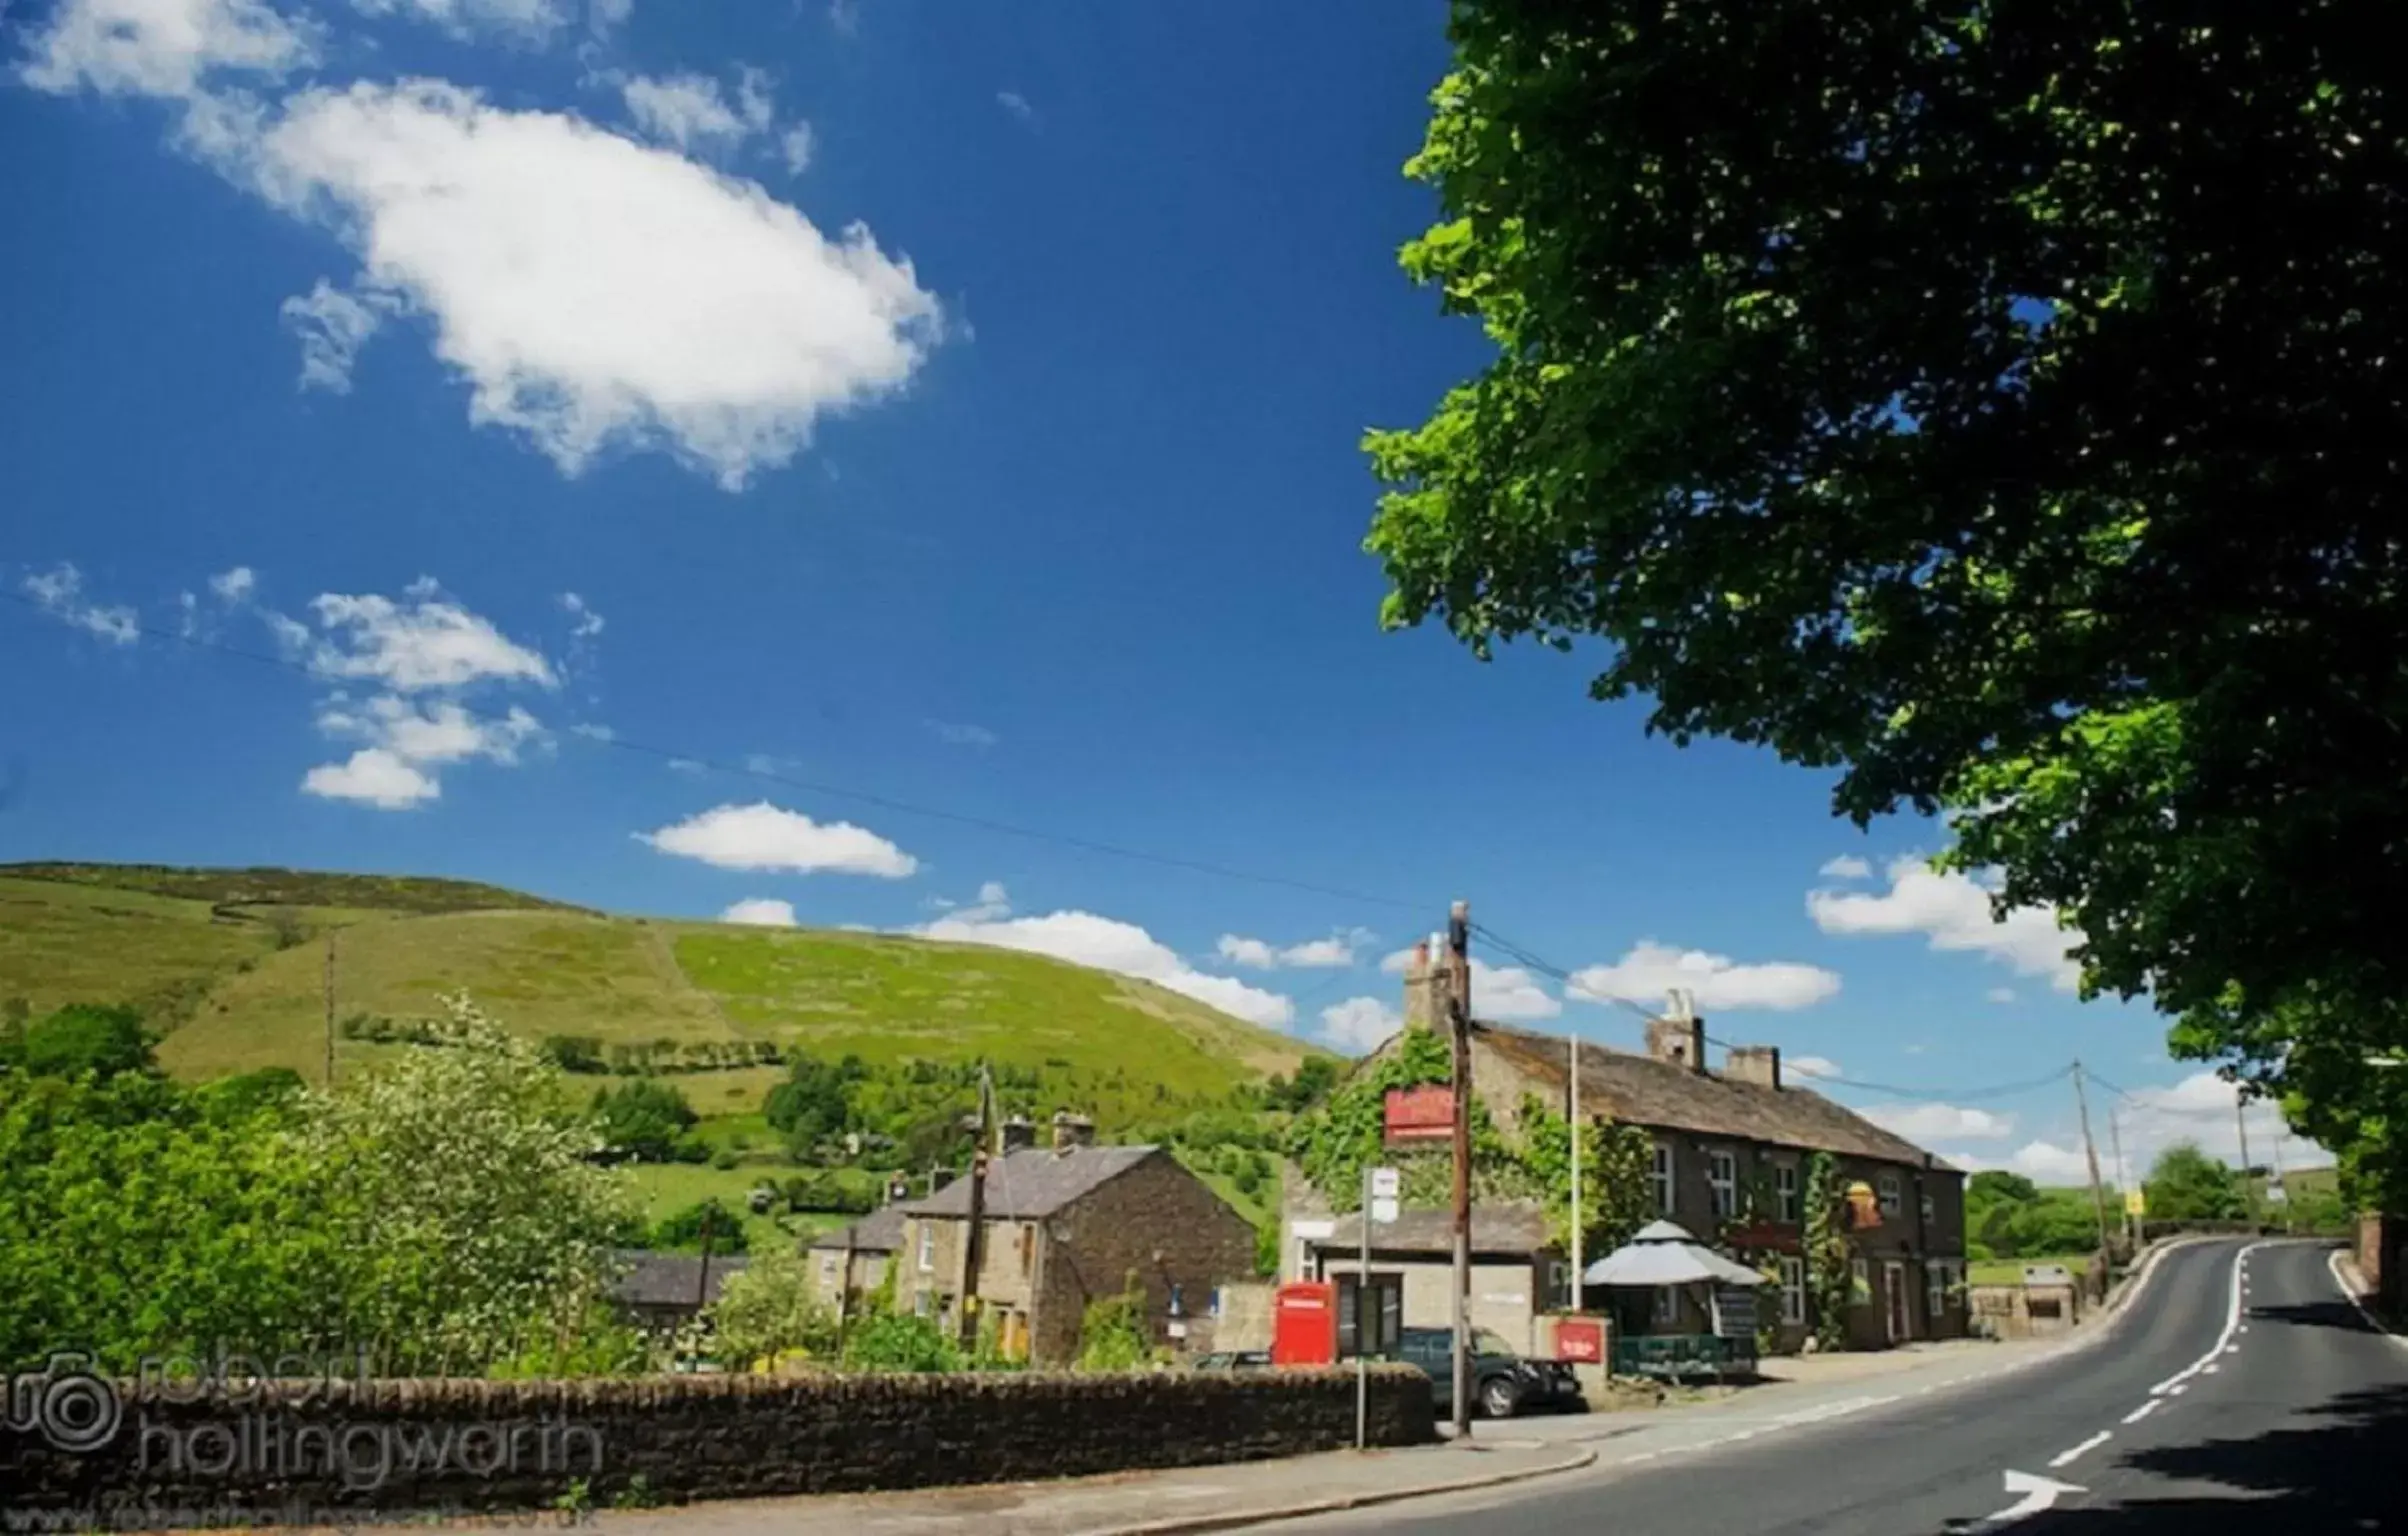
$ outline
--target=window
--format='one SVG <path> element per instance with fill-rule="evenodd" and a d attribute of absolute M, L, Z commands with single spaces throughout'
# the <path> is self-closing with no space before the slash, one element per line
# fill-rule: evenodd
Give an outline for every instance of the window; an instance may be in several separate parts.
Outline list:
<path fill-rule="evenodd" d="M 923 1221 L 919 1227 L 918 1268 L 921 1273 L 933 1273 L 935 1269 L 935 1230 L 932 1223 Z"/>
<path fill-rule="evenodd" d="M 1678 1324 L 1681 1315 L 1680 1294 L 1676 1287 L 1658 1287 L 1653 1294 L 1652 1322 L 1660 1327 Z"/>
<path fill-rule="evenodd" d="M 1868 1264 L 1865 1258 L 1858 1256 L 1851 1259 L 1850 1270 L 1851 1292 L 1851 1305 L 1864 1306 L 1870 1304 L 1872 1296 Z"/>
<path fill-rule="evenodd" d="M 1920 1198 L 1920 1207 L 1922 1220 L 1927 1224 L 1933 1222 L 1936 1218 L 1936 1205 L 1934 1197 L 1928 1193 L 1924 1193 Z"/>
<path fill-rule="evenodd" d="M 1784 1255 L 1779 1261 L 1781 1321 L 1788 1325 L 1798 1325 L 1806 1322 L 1805 1290 L 1805 1264 L 1802 1257 Z"/>
<path fill-rule="evenodd" d="M 1659 1142 L 1654 1145 L 1650 1181 L 1656 1207 L 1660 1214 L 1671 1215 L 1675 1210 L 1674 1150 L 1670 1143 Z"/>
<path fill-rule="evenodd" d="M 933 1292 L 923 1290 L 916 1293 L 914 1303 L 915 1314 L 922 1318 L 929 1318 L 935 1314 L 937 1298 Z"/>
<path fill-rule="evenodd" d="M 836 1281 L 839 1260 L 835 1254 L 824 1254 L 821 1260 L 821 1276 L 823 1285 L 832 1285 Z"/>
<path fill-rule="evenodd" d="M 1712 1214 L 1717 1218 L 1726 1219 L 1737 1215 L 1737 1162 L 1735 1154 L 1730 1151 L 1718 1149 L 1708 1152 L 1708 1180 L 1710 1189 Z"/>
<path fill-rule="evenodd" d="M 1934 1330 L 1946 1311 L 1948 1288 L 1948 1267 L 1945 1261 L 1929 1260 L 1925 1263 L 1926 1291 L 1926 1325 Z"/>
<path fill-rule="evenodd" d="M 1784 1223 L 1797 1223 L 1800 1219 L 1799 1168 L 1793 1163 L 1776 1164 L 1775 1175 L 1776 1219 Z"/>
<path fill-rule="evenodd" d="M 1577 1310 L 1578 1298 L 1573 1294 L 1570 1265 L 1564 1260 L 1549 1260 L 1546 1266 L 1545 1293 L 1545 1306 L 1553 1310 Z"/>
<path fill-rule="evenodd" d="M 1878 1176 L 1877 1183 L 1879 1209 L 1884 1221 L 1897 1219 L 1902 1211 L 1901 1185 L 1896 1173 L 1883 1173 Z"/>

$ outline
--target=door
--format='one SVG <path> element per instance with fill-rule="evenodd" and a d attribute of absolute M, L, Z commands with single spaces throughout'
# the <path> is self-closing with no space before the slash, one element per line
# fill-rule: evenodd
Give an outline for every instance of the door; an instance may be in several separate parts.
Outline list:
<path fill-rule="evenodd" d="M 1883 1266 L 1884 1302 L 1887 1320 L 1887 1339 L 1890 1344 L 1904 1343 L 1911 1335 L 1903 1262 L 1887 1261 Z"/>

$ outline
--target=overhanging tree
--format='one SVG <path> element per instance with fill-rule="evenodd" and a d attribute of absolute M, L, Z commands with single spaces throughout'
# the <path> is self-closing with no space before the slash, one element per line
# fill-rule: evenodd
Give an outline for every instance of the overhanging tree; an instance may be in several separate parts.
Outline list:
<path fill-rule="evenodd" d="M 1485 323 L 1498 355 L 1416 427 L 1367 439 L 1385 493 L 1369 541 L 1391 578 L 1387 623 L 1441 622 L 1484 657 L 1502 640 L 1604 641 L 1594 696 L 1652 695 L 1651 730 L 1769 744 L 1792 762 L 1840 769 L 1834 809 L 1862 823 L 1903 808 L 1951 816 L 1957 865 L 2001 869 L 2000 904 L 2052 904 L 2082 930 L 2086 990 L 2156 997 L 2186 1053 L 2225 1060 L 2361 1134 L 2399 1122 L 2360 1105 L 2370 1075 L 2345 1064 L 2408 1046 L 2408 957 L 2391 916 L 2408 896 L 2408 627 L 2401 604 L 2404 302 L 2395 271 L 2408 242 L 2408 166 L 2383 8 L 2340 0 L 2286 7 L 1737 0 L 1459 0 L 1450 25 L 1458 56 L 1410 173 L 1436 187 L 1445 217 L 1403 253 L 1406 270 Z"/>

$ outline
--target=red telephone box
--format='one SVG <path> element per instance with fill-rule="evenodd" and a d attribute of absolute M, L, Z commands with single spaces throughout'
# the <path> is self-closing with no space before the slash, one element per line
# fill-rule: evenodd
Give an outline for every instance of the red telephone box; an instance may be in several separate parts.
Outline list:
<path fill-rule="evenodd" d="M 1275 1293 L 1272 1363 L 1281 1366 L 1319 1366 L 1335 1364 L 1337 1349 L 1336 1286 L 1327 1282 L 1294 1282 L 1280 1286 Z"/>

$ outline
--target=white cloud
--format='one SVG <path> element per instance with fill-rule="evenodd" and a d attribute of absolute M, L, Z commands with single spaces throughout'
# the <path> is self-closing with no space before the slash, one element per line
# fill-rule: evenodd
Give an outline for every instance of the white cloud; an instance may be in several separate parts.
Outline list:
<path fill-rule="evenodd" d="M 884 838 L 850 822 L 818 823 L 808 816 L 761 801 L 750 805 L 724 804 L 653 832 L 635 834 L 639 840 L 663 852 L 729 869 L 851 873 L 888 878 L 906 878 L 917 871 L 918 861 Z"/>
<path fill-rule="evenodd" d="M 1836 1078 L 1844 1075 L 1842 1068 L 1837 1062 L 1825 1057 L 1814 1055 L 1803 1055 L 1785 1060 L 1784 1066 L 1785 1072 L 1810 1078 Z"/>
<path fill-rule="evenodd" d="M 2002 1140 L 2014 1134 L 2015 1116 L 1968 1108 L 1935 1102 L 1895 1105 L 1878 1105 L 1858 1110 L 1866 1119 L 1920 1145 L 1945 1140 Z"/>
<path fill-rule="evenodd" d="M 859 0 L 830 0 L 828 15 L 831 26 L 838 34 L 849 38 L 858 35 L 861 14 Z"/>
<path fill-rule="evenodd" d="M 808 123 L 798 122 L 783 131 L 778 138 L 779 156 L 790 176 L 799 176 L 810 166 L 815 147 L 814 133 Z"/>
<path fill-rule="evenodd" d="M 1257 969 L 1290 968 L 1344 968 L 1354 964 L 1356 943 L 1368 941 L 1369 935 L 1356 931 L 1282 947 L 1254 938 L 1224 933 L 1218 941 L 1217 952 L 1225 961 Z"/>
<path fill-rule="evenodd" d="M 302 787 L 306 793 L 326 798 L 361 801 L 383 809 L 407 809 L 440 796 L 439 782 L 393 752 L 377 746 L 355 751 L 345 763 L 314 766 L 305 776 Z"/>
<path fill-rule="evenodd" d="M 997 92 L 996 101 L 1011 115 L 1024 123 L 1033 121 L 1036 115 L 1035 109 L 1025 96 L 1011 89 Z"/>
<path fill-rule="evenodd" d="M 1841 855 L 1833 858 L 1820 867 L 1819 873 L 1826 877 L 1842 879 L 1869 879 L 1873 871 L 1868 861 L 1861 857 L 1852 855 Z"/>
<path fill-rule="evenodd" d="M 1891 887 L 1883 894 L 1816 889 L 1807 895 L 1808 912 L 1822 932 L 1841 935 L 1926 934 L 1933 950 L 1977 953 L 2010 967 L 2018 974 L 2045 978 L 2054 989 L 2070 994 L 2078 989 L 2079 967 L 2069 952 L 2083 942 L 2079 931 L 2059 927 L 2054 910 L 2038 907 L 2015 908 L 2003 921 L 1993 918 L 1990 901 L 1996 880 L 1979 880 L 1961 873 L 1935 871 L 1921 858 L 1896 859 L 1885 870 Z"/>
<path fill-rule="evenodd" d="M 19 72 L 26 83 L 44 92 L 67 93 L 86 86 L 103 93 L 175 98 L 192 97 L 207 76 L 236 72 L 274 79 L 315 61 L 315 32 L 260 0 L 65 0 L 31 41 L 30 56 Z"/>
<path fill-rule="evenodd" d="M 575 640 L 587 640 L 599 635 L 605 629 L 605 619 L 577 593 L 572 591 L 558 594 L 557 603 L 571 619 L 570 636 Z"/>
<path fill-rule="evenodd" d="M 494 33 L 541 40 L 568 20 L 571 8 L 566 0 L 351 0 L 359 11 L 372 16 L 401 15 L 436 25 L 456 37 L 466 38 L 479 33 Z M 595 17 L 599 26 L 611 12 L 598 6 Z M 627 8 L 624 3 L 614 8 L 616 19 L 624 20 Z"/>
<path fill-rule="evenodd" d="M 584 722 L 570 726 L 571 734 L 595 741 L 607 743 L 615 740 L 615 731 L 606 724 L 591 722 Z"/>
<path fill-rule="evenodd" d="M 714 78 L 691 72 L 662 77 L 628 76 L 619 81 L 622 98 L 631 117 L 646 136 L 686 153 L 732 149 L 751 136 L 768 131 L 774 119 L 774 105 L 764 76 L 749 70 L 742 73 L 733 100 Z"/>
<path fill-rule="evenodd" d="M 1988 989 L 1985 993 L 1985 1000 L 1993 1004 L 2005 1005 L 2014 1003 L 2017 999 L 2015 991 L 2010 987 L 1999 986 Z"/>
<path fill-rule="evenodd" d="M 1642 940 L 1613 965 L 1592 965 L 1574 973 L 1568 995 L 1588 1001 L 1625 1001 L 1653 1005 L 1662 1003 L 1669 991 L 1678 988 L 1693 993 L 1697 1007 L 1708 1011 L 1749 1008 L 1792 1010 L 1811 1006 L 1838 994 L 1842 980 L 1830 971 L 1793 961 L 1741 965 L 1729 957 L 1697 950 L 1678 950 L 1651 940 Z"/>
<path fill-rule="evenodd" d="M 1287 997 L 1250 986 L 1236 979 L 1201 973 L 1139 926 L 1082 911 L 1068 910 L 1037 916 L 983 919 L 952 912 L 911 931 L 930 938 L 1036 952 L 1155 983 L 1252 1022 L 1282 1029 L 1293 1021 L 1294 1005 Z"/>
<path fill-rule="evenodd" d="M 1356 996 L 1322 1009 L 1320 1037 L 1334 1048 L 1354 1054 L 1367 1054 L 1403 1028 L 1402 1018 L 1386 1004 L 1374 997 Z"/>
<path fill-rule="evenodd" d="M 977 724 L 928 719 L 923 724 L 947 744 L 969 746 L 983 749 L 998 745 L 1000 737 L 994 732 Z"/>
<path fill-rule="evenodd" d="M 480 758 L 507 765 L 518 761 L 518 748 L 543 734 L 538 720 L 517 705 L 501 717 L 480 717 L 450 699 L 424 703 L 381 694 L 356 711 L 345 701 L 331 701 L 320 714 L 318 727 L 329 735 L 360 737 L 413 764 L 445 764 Z"/>
<path fill-rule="evenodd" d="M 2190 1074 L 2173 1085 L 2134 1089 L 2127 1095 L 2093 1093 L 2091 1106 L 2102 1179 L 2119 1183 L 2108 1116 L 2113 1116 L 2125 1156 L 2124 1182 L 2137 1183 L 2145 1178 L 2159 1153 L 2178 1141 L 2196 1142 L 2208 1155 L 2236 1165 L 2240 1162 L 2235 1107 L 2236 1089 L 2210 1070 Z M 2001 1161 L 1975 1154 L 1955 1153 L 1953 1160 L 1970 1169 L 2005 1168 L 2045 1185 L 2087 1185 L 2089 1173 L 2078 1129 L 2029 1141 Z M 2289 1132 L 2276 1105 L 2260 1099 L 2245 1106 L 2251 1162 L 2271 1167 L 2277 1156 L 2290 1168 L 2330 1165 L 2330 1151 Z"/>
<path fill-rule="evenodd" d="M 105 29 L 40 54 L 28 77 L 61 91 L 88 77 L 100 88 L 182 97 L 185 145 L 289 215 L 328 227 L 360 260 L 351 283 L 324 281 L 285 311 L 303 341 L 303 382 L 337 388 L 382 315 L 405 314 L 428 324 L 435 353 L 469 386 L 471 422 L 517 433 L 572 475 L 609 449 L 666 451 L 732 490 L 801 453 L 819 420 L 897 394 L 943 334 L 943 312 L 904 258 L 887 256 L 859 223 L 832 237 L 757 185 L 560 112 L 503 109 L 444 81 L 367 82 L 295 92 L 276 109 L 196 83 L 206 67 L 290 68 L 308 56 L 294 46 L 184 40 L 180 66 L 88 66 L 86 57 L 109 42 Z M 255 34 L 222 18 L 274 14 L 235 0 L 179 0 L 236 38 Z M 135 0 L 74 0 L 58 26 L 92 11 L 133 5 Z M 750 75 L 727 110 L 743 123 L 761 89 Z"/>
<path fill-rule="evenodd" d="M 489 621 L 435 595 L 431 579 L 423 578 L 406 589 L 401 604 L 380 595 L 320 594 L 311 606 L 325 635 L 313 648 L 309 664 L 318 675 L 331 679 L 373 678 L 400 692 L 458 688 L 478 682 L 530 682 L 548 688 L 558 686 L 555 671 L 540 653 L 509 640 Z"/>
<path fill-rule="evenodd" d="M 734 902 L 720 914 L 720 922 L 742 925 L 776 927 L 796 927 L 796 915 L 791 903 L 784 900 L 764 898 L 750 898 Z"/>
<path fill-rule="evenodd" d="M 401 307 L 391 295 L 371 290 L 363 294 L 340 289 L 321 277 L 308 295 L 286 298 L 279 313 L 300 342 L 302 353 L 301 387 L 341 394 L 350 391 L 353 365 L 361 348 L 372 338 L 387 316 Z"/>
<path fill-rule="evenodd" d="M 21 579 L 20 588 L 41 610 L 57 620 L 118 645 L 132 645 L 140 638 L 139 617 L 133 608 L 120 605 L 106 605 L 88 600 L 84 593 L 84 578 L 78 566 L 62 561 L 47 571 L 30 572 Z"/>
<path fill-rule="evenodd" d="M 248 601 L 256 589 L 256 573 L 246 565 L 238 565 L 208 578 L 208 585 L 219 601 L 230 606 Z"/>

